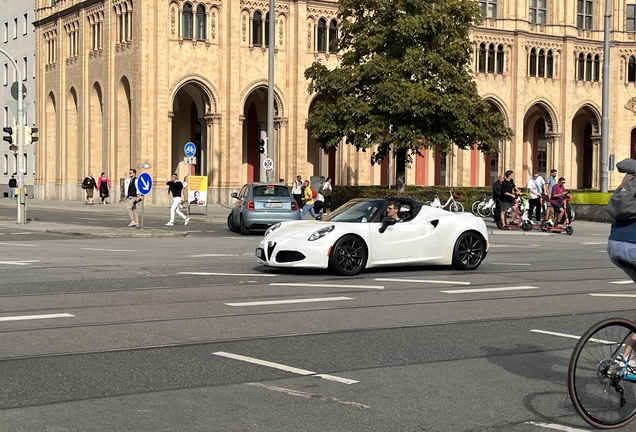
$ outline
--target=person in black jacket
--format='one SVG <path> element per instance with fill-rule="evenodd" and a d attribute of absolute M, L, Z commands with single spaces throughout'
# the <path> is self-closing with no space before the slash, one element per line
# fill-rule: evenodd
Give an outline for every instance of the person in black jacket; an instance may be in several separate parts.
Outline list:
<path fill-rule="evenodd" d="M 503 225 L 501 221 L 501 201 L 500 203 L 501 195 L 501 186 L 504 180 L 504 175 L 500 174 L 497 181 L 492 185 L 493 192 L 492 196 L 495 203 L 495 206 L 493 212 L 493 217 L 496 224 L 498 228 L 502 229 Z"/>
<path fill-rule="evenodd" d="M 84 180 L 82 184 L 82 188 L 86 191 L 86 197 L 85 204 L 89 205 L 93 205 L 93 193 L 97 186 L 95 179 L 93 178 L 93 174 L 91 171 Z"/>
<path fill-rule="evenodd" d="M 12 174 L 11 178 L 8 183 L 9 189 L 9 198 L 13 200 L 15 199 L 15 191 L 18 186 L 17 181 L 13 175 Z"/>

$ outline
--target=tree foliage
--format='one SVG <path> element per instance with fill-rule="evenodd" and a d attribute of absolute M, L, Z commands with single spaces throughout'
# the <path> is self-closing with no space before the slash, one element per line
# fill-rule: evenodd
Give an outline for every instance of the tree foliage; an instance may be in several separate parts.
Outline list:
<path fill-rule="evenodd" d="M 378 146 L 372 155 L 372 162 L 380 162 L 391 147 L 402 154 L 405 163 L 421 148 L 438 147 L 440 154 L 452 153 L 453 145 L 466 150 L 476 145 L 483 152 L 494 152 L 492 135 L 509 141 L 513 133 L 505 124 L 503 117 L 480 96 L 471 70 L 472 48 L 468 30 L 481 19 L 478 3 L 473 0 L 339 0 L 340 37 L 338 47 L 343 56 L 337 69 L 329 70 L 320 62 L 315 62 L 305 71 L 310 93 L 321 94 L 330 102 L 317 102 L 306 124 L 311 134 L 325 151 L 337 148 L 343 141 L 363 151 Z"/>

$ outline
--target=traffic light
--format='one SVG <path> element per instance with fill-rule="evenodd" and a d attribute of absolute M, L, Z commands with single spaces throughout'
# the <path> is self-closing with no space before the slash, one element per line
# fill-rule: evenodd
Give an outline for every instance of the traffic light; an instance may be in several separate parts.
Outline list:
<path fill-rule="evenodd" d="M 265 152 L 266 139 L 257 139 L 257 149 L 259 153 L 264 154 Z"/>
<path fill-rule="evenodd" d="M 25 143 L 27 144 L 31 144 L 38 141 L 39 137 L 33 135 L 37 133 L 38 133 L 38 128 L 32 127 L 25 127 Z"/>
<path fill-rule="evenodd" d="M 17 134 L 18 128 L 16 127 L 3 127 L 3 132 L 9 135 L 3 137 L 3 141 L 5 141 L 9 143 L 10 144 L 17 144 Z"/>

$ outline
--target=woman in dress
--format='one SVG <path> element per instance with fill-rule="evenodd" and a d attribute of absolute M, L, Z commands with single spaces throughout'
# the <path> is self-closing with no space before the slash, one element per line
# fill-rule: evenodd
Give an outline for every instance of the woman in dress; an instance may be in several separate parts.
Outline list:
<path fill-rule="evenodd" d="M 107 199 L 109 196 L 109 190 L 111 186 L 110 181 L 104 172 L 102 172 L 98 180 L 97 185 L 101 199 L 101 204 L 103 205 L 108 204 Z"/>

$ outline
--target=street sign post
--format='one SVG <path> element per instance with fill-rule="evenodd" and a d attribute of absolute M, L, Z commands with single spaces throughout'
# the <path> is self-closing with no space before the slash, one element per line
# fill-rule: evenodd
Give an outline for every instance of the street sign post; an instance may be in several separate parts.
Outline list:
<path fill-rule="evenodd" d="M 268 171 L 273 169 L 274 165 L 273 160 L 270 158 L 266 158 L 263 162 L 263 167 Z"/>
<path fill-rule="evenodd" d="M 144 172 L 139 175 L 135 183 L 138 193 L 145 196 L 152 190 L 153 181 L 149 173 Z M 144 197 L 142 197 L 141 202 L 141 220 L 140 229 L 143 230 L 144 214 Z"/>
<path fill-rule="evenodd" d="M 194 143 L 190 142 L 189 142 L 185 144 L 184 148 L 184 152 L 186 157 L 194 157 L 196 153 L 196 146 Z"/>
<path fill-rule="evenodd" d="M 189 165 L 196 165 L 196 156 L 190 156 L 192 157 L 185 156 L 184 159 L 184 164 Z"/>

